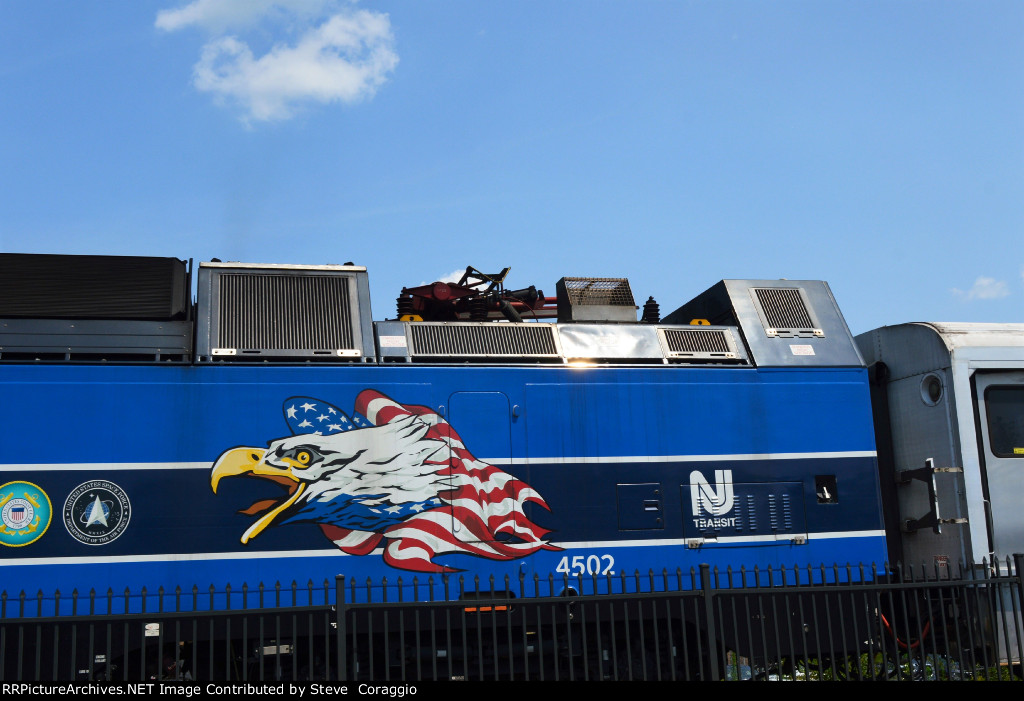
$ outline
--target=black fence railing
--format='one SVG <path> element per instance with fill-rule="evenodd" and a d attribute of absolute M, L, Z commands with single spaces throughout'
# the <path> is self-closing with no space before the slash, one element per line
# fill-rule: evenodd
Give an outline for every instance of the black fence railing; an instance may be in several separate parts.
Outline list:
<path fill-rule="evenodd" d="M 1020 676 L 1024 635 L 1022 554 L 1010 559 L 961 568 L 862 567 L 698 569 L 611 575 L 554 576 L 483 581 L 450 576 L 358 582 L 341 576 L 319 585 L 138 592 L 36 597 L 0 595 L 0 681 L 139 681 L 162 680 L 233 681 L 331 680 L 371 681 L 476 680 L 681 680 L 757 679 L 846 680 L 1010 679 Z"/>

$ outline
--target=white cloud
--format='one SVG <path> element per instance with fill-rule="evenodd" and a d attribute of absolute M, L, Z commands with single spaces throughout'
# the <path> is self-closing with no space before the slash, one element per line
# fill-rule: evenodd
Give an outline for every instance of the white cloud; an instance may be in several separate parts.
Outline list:
<path fill-rule="evenodd" d="M 314 17 L 331 6 L 338 6 L 338 0 L 194 0 L 185 6 L 174 9 L 162 10 L 157 13 L 156 27 L 166 31 L 172 31 L 193 26 L 216 33 L 246 28 L 265 18 L 280 20 L 290 15 L 305 18 Z"/>
<path fill-rule="evenodd" d="M 1010 294 L 1007 284 L 1003 281 L 998 281 L 990 277 L 981 276 L 976 279 L 974 284 L 970 290 L 965 291 L 955 288 L 951 289 L 953 293 L 968 300 L 993 299 L 1005 297 Z"/>
<path fill-rule="evenodd" d="M 465 268 L 460 268 L 428 282 L 429 281 L 421 281 L 419 286 L 423 286 L 437 282 L 444 282 L 457 283 L 462 277 L 465 272 Z"/>
<path fill-rule="evenodd" d="M 310 103 L 352 103 L 372 97 L 398 64 L 388 14 L 343 8 L 331 0 L 196 0 L 185 7 L 158 13 L 156 27 L 170 31 L 195 26 L 213 31 L 248 26 L 260 20 L 272 20 L 273 30 L 290 29 L 296 36 L 291 43 L 279 42 L 258 56 L 246 41 L 236 35 L 218 34 L 204 46 L 199 60 L 194 67 L 194 85 L 199 90 L 240 106 L 244 111 L 243 119 L 248 122 L 287 119 L 302 105 Z M 335 11 L 324 19 L 324 9 Z M 293 21 L 286 28 L 285 17 Z"/>
<path fill-rule="evenodd" d="M 457 283 L 462 277 L 465 273 L 465 268 L 460 268 L 445 275 L 440 278 L 439 277 L 439 281 L 446 282 Z"/>

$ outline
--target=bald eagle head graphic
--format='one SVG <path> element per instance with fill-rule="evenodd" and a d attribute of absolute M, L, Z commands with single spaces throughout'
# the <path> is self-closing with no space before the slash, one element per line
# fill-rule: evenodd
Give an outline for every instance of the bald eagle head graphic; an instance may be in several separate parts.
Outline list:
<path fill-rule="evenodd" d="M 292 397 L 284 403 L 285 418 L 293 435 L 271 441 L 268 448 L 240 447 L 223 452 L 212 467 L 211 486 L 215 493 L 222 478 L 241 476 L 264 478 L 285 488 L 283 497 L 258 501 L 239 513 L 257 517 L 240 538 L 245 545 L 269 527 L 289 523 L 314 522 L 341 551 L 354 555 L 368 555 L 385 540 L 383 557 L 391 567 L 420 572 L 451 572 L 457 569 L 432 562 L 436 555 L 459 553 L 499 560 L 518 559 L 543 549 L 559 550 L 543 539 L 548 531 L 531 522 L 523 512 L 526 501 L 548 508 L 542 497 L 521 480 L 473 457 L 451 425 L 430 408 L 401 404 L 372 389 L 358 394 L 352 417 L 331 404 L 309 397 Z"/>

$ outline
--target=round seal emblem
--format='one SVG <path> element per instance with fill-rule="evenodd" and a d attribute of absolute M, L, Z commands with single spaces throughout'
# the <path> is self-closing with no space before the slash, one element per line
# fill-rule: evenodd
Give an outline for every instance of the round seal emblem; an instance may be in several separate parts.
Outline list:
<path fill-rule="evenodd" d="M 66 499 L 63 512 L 65 526 L 72 537 L 87 545 L 105 545 L 117 539 L 125 530 L 129 523 L 131 512 L 130 502 L 126 494 L 118 485 L 106 480 L 90 480 L 75 488 Z"/>
<path fill-rule="evenodd" d="M 48 496 L 40 487 L 32 483 L 23 481 L 15 481 L 0 485 L 0 544 L 12 547 L 26 546 L 36 541 L 46 532 L 52 517 L 52 507 Z"/>

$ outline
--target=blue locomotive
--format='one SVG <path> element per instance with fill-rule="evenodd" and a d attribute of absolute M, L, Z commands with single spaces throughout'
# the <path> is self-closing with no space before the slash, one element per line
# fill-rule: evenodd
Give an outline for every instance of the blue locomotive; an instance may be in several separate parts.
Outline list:
<path fill-rule="evenodd" d="M 462 279 L 402 290 L 395 320 L 372 322 L 366 270 L 352 264 L 315 266 L 184 262 L 175 258 L 0 255 L 0 511 L 0 559 L 6 591 L 41 592 L 47 609 L 55 592 L 239 588 L 244 582 L 318 584 L 341 573 L 359 580 L 463 573 L 469 576 L 598 575 L 712 565 L 766 566 L 884 562 L 888 554 L 867 366 L 824 281 L 724 280 L 661 319 L 653 299 L 640 310 L 625 279 L 563 277 L 553 298 L 534 289 L 506 290 L 505 276 L 468 269 Z"/>

